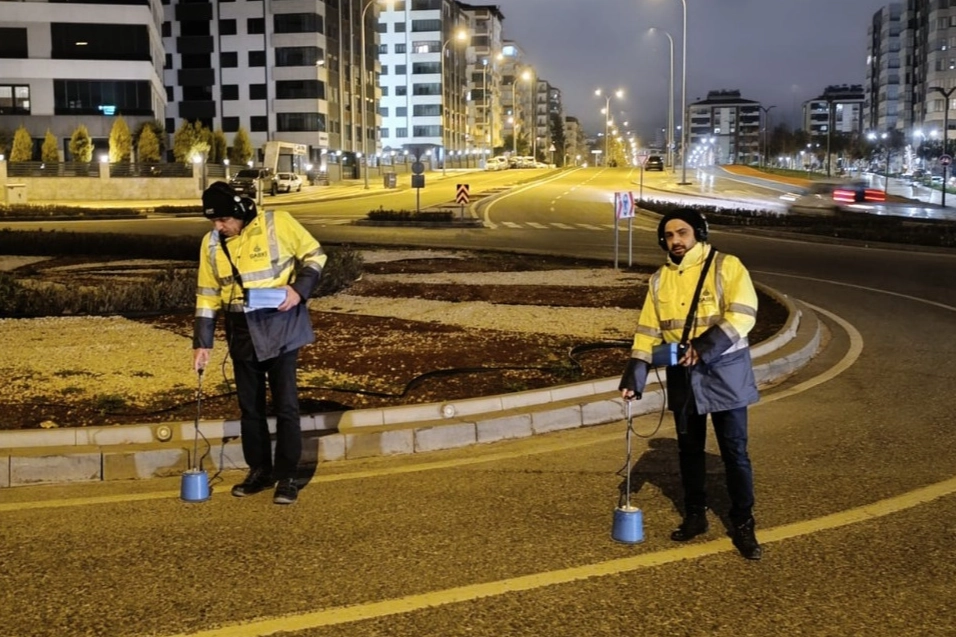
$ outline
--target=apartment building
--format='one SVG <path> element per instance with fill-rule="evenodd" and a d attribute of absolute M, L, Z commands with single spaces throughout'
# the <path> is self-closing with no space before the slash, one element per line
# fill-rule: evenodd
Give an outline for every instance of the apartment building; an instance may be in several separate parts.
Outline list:
<path fill-rule="evenodd" d="M 803 103 L 803 130 L 807 131 L 812 138 L 824 138 L 831 132 L 843 134 L 862 134 L 864 130 L 864 109 L 865 95 L 862 85 L 843 85 L 827 86 L 822 94 Z"/>
<path fill-rule="evenodd" d="M 759 102 L 742 98 L 739 90 L 718 90 L 709 92 L 706 99 L 687 105 L 690 123 L 688 158 L 696 151 L 706 158 L 702 163 L 732 164 L 749 164 L 759 161 L 760 121 L 761 108 Z"/>
<path fill-rule="evenodd" d="M 467 20 L 471 36 L 467 52 L 467 76 L 469 80 L 469 97 L 467 101 L 467 123 L 468 131 L 466 138 L 472 148 L 484 154 L 492 155 L 494 147 L 501 147 L 501 65 L 498 57 L 502 47 L 502 29 L 504 16 L 497 5 L 476 5 L 459 3 Z"/>
<path fill-rule="evenodd" d="M 147 121 L 164 118 L 166 96 L 161 78 L 164 58 L 161 36 L 162 10 L 159 0 L 142 0 L 135 4 L 118 4 L 114 1 L 89 0 L 83 6 L 38 0 L 30 2 L 4 2 L 0 18 L 0 128 L 11 133 L 22 124 L 34 139 L 38 150 L 47 129 L 57 138 L 63 159 L 70 160 L 68 140 L 78 125 L 86 126 L 98 151 L 108 149 L 108 138 L 116 115 L 123 115 L 132 130 Z"/>
<path fill-rule="evenodd" d="M 351 166 L 361 153 L 372 155 L 378 150 L 376 134 L 378 121 L 376 109 L 378 68 L 377 3 L 358 0 L 269 0 L 223 1 L 166 0 L 163 34 L 166 53 L 167 131 L 172 133 L 185 121 L 199 121 L 211 128 L 222 128 L 228 139 L 243 126 L 254 147 L 261 149 L 268 140 L 304 146 L 310 161 L 319 162 L 328 154 Z"/>
<path fill-rule="evenodd" d="M 378 26 L 380 41 L 379 57 L 381 65 L 380 87 L 381 145 L 386 153 L 407 150 L 418 156 L 433 155 L 440 163 L 448 153 L 466 151 L 469 145 L 467 119 L 468 78 L 467 74 L 468 20 L 458 2 L 454 0 L 399 0 L 390 3 L 381 11 Z"/>
<path fill-rule="evenodd" d="M 563 154 L 564 165 L 569 166 L 578 166 L 590 161 L 586 136 L 578 118 L 571 116 L 564 116 L 564 138 L 565 142 Z"/>
<path fill-rule="evenodd" d="M 501 71 L 502 137 L 511 139 L 511 148 L 504 149 L 513 153 L 517 143 L 526 144 L 530 152 L 532 136 L 532 104 L 530 87 L 534 77 L 534 70 L 526 61 L 525 53 L 515 41 L 504 40 L 500 57 Z"/>

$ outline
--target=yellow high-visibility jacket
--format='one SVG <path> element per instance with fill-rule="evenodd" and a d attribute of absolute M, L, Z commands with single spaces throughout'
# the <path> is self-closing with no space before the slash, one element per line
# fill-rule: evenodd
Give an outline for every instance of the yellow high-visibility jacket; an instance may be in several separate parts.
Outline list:
<path fill-rule="evenodd" d="M 701 293 L 696 316 L 689 338 L 700 359 L 699 363 L 690 369 L 690 382 L 698 414 L 728 410 L 755 403 L 759 398 L 754 380 L 747 336 L 755 324 L 757 311 L 757 296 L 748 271 L 737 257 L 717 252 L 707 274 Z M 632 347 L 632 358 L 645 364 L 629 366 L 631 380 L 626 385 L 637 393 L 642 393 L 652 359 L 652 348 L 662 343 L 680 343 L 692 300 L 706 257 L 713 248 L 709 244 L 698 242 L 677 265 L 671 259 L 650 278 L 648 292 L 641 312 Z"/>
<path fill-rule="evenodd" d="M 226 239 L 227 255 L 221 244 L 222 239 L 215 229 L 206 234 L 202 243 L 197 281 L 197 295 L 194 330 L 194 348 L 212 348 L 215 322 L 218 311 L 244 313 L 257 359 L 267 360 L 315 341 L 306 303 L 317 285 L 327 257 L 316 239 L 288 212 L 267 210 L 260 213 L 235 236 Z M 285 313 L 270 309 L 252 310 L 244 305 L 244 288 L 279 288 L 289 284 L 301 297 L 302 303 Z M 234 275 L 233 265 L 241 280 L 241 285 Z"/>

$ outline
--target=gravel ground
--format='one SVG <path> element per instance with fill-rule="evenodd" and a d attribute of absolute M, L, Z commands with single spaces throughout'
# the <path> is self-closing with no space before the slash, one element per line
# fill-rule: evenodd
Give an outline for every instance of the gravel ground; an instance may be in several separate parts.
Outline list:
<path fill-rule="evenodd" d="M 155 395 L 188 395 L 196 380 L 191 368 L 191 339 L 180 333 L 120 317 L 63 317 L 35 319 L 0 319 L 0 342 L 4 342 L 4 355 L 0 360 L 0 404 L 92 401 L 108 408 L 110 402 L 122 398 L 133 404 L 146 405 Z M 319 311 L 385 317 L 444 324 L 469 329 L 523 333 L 575 335 L 585 339 L 630 337 L 637 317 L 634 309 L 544 307 L 540 305 L 497 305 L 485 302 L 452 302 L 405 298 L 365 297 L 341 294 L 310 301 L 311 309 Z M 365 274 L 364 282 L 402 280 L 422 284 L 560 286 L 626 286 L 642 283 L 647 276 L 605 270 L 573 270 L 383 275 Z M 368 264 L 390 259 L 441 258 L 463 258 L 462 253 L 433 251 L 372 251 L 362 254 Z M 42 259 L 8 258 L 0 260 L 0 269 L 13 269 Z M 61 424 L 48 420 L 40 426 L 51 427 Z M 119 268 L 136 262 L 110 263 Z"/>

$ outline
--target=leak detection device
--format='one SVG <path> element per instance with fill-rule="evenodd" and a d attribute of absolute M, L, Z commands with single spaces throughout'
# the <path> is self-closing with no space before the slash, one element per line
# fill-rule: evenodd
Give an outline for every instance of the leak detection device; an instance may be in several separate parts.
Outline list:
<path fill-rule="evenodd" d="M 686 347 L 676 343 L 666 343 L 656 346 L 652 350 L 652 366 L 659 367 L 675 366 L 686 351 Z"/>

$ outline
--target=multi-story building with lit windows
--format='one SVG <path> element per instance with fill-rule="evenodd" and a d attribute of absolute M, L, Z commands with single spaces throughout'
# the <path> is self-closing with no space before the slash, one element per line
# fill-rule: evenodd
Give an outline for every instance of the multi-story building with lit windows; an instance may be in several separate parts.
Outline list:
<path fill-rule="evenodd" d="M 278 0 L 221 1 L 163 0 L 166 5 L 163 33 L 166 50 L 165 86 L 170 105 L 166 115 L 167 132 L 172 133 L 185 121 L 199 121 L 211 128 L 221 128 L 229 139 L 241 126 L 248 132 L 253 146 L 260 149 L 269 140 L 305 145 L 313 162 L 328 152 L 353 167 L 358 153 L 374 154 L 377 150 L 378 38 L 376 31 L 378 3 L 359 0 L 313 0 L 307 3 Z"/>
<path fill-rule="evenodd" d="M 22 124 L 34 139 L 38 150 L 48 129 L 55 136 L 64 159 L 71 160 L 67 141 L 80 124 L 87 128 L 98 151 L 108 149 L 108 138 L 117 114 L 123 115 L 132 131 L 146 121 L 163 118 L 166 107 L 166 96 L 161 79 L 164 55 L 161 37 L 162 11 L 160 0 L 88 1 L 81 6 L 40 0 L 31 2 L 3 2 L 0 14 L 0 129 L 11 133 Z"/>
<path fill-rule="evenodd" d="M 759 102 L 742 98 L 740 92 L 736 90 L 709 91 L 706 99 L 688 105 L 690 127 L 688 159 L 696 150 L 704 159 L 701 163 L 734 164 L 747 164 L 757 162 L 759 158 L 760 120 L 761 109 Z"/>
<path fill-rule="evenodd" d="M 497 58 L 502 49 L 502 25 L 504 17 L 497 5 L 476 5 L 459 3 L 466 18 L 471 35 L 467 53 L 467 75 L 469 82 L 469 98 L 467 102 L 467 117 L 468 133 L 466 138 L 474 149 L 490 155 L 495 147 L 501 147 L 501 61 Z"/>
<path fill-rule="evenodd" d="M 468 135 L 466 102 L 468 85 L 466 72 L 468 21 L 456 0 L 399 0 L 388 4 L 381 12 L 379 19 L 381 78 L 381 144 L 385 152 L 409 150 L 412 154 L 423 156 L 429 152 L 439 161 L 443 161 L 446 153 L 459 153 L 468 150 Z"/>
<path fill-rule="evenodd" d="M 825 138 L 829 133 L 852 134 L 862 134 L 864 129 L 863 107 L 864 103 L 864 91 L 862 85 L 842 85 L 838 86 L 828 86 L 821 95 L 803 104 L 803 130 L 807 131 L 811 138 Z"/>

